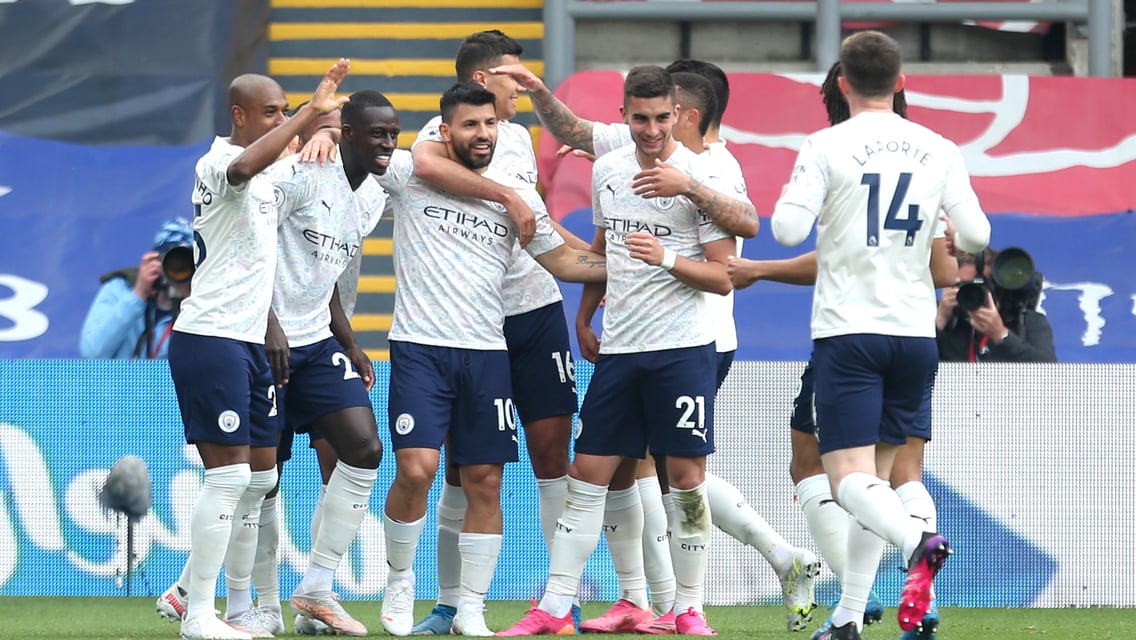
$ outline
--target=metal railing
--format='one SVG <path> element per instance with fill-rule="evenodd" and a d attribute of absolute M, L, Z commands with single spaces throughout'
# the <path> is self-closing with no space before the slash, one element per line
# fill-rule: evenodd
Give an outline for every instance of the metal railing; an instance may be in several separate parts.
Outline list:
<path fill-rule="evenodd" d="M 1115 19 L 1111 0 L 1086 0 L 1029 2 L 875 3 L 848 3 L 837 0 L 749 2 L 592 2 L 577 0 L 544 0 L 544 55 L 547 84 L 554 87 L 575 70 L 575 26 L 578 19 L 618 21 L 780 21 L 811 22 L 815 23 L 817 69 L 824 73 L 839 57 L 842 21 L 941 22 L 1017 20 L 1088 23 L 1088 69 L 1091 76 L 1111 76 L 1112 36 Z"/>

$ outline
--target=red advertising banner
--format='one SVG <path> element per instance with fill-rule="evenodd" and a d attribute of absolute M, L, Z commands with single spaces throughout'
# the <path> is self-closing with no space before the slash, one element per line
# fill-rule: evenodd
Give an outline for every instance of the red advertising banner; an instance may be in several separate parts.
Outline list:
<path fill-rule="evenodd" d="M 934 76 L 907 76 L 908 116 L 960 144 L 982 204 L 988 212 L 1067 216 L 1124 212 L 1136 207 L 1136 121 L 1127 110 L 1136 99 L 1136 80 L 1061 77 L 995 76 Z M 762 215 L 769 215 L 807 134 L 828 125 L 819 94 L 820 74 L 730 74 L 731 98 L 721 132 L 745 171 L 751 198 Z M 547 201 L 555 219 L 590 205 L 590 162 L 575 158 L 556 159 L 553 154 L 559 146 L 546 131 L 542 135 L 538 158 Z M 619 121 L 623 74 L 612 71 L 588 71 L 574 74 L 558 87 L 557 94 L 582 118 L 602 122 Z"/>

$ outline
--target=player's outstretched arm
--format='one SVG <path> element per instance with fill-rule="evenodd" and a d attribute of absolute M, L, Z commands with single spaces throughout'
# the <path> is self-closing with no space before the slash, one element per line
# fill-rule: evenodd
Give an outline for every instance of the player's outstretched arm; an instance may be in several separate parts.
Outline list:
<path fill-rule="evenodd" d="M 251 144 L 231 162 L 227 170 L 227 178 L 230 185 L 236 186 L 246 183 L 277 160 L 295 137 L 315 118 L 339 108 L 348 101 L 347 97 L 336 97 L 336 91 L 349 70 L 350 64 L 349 60 L 341 58 L 324 76 L 308 104 L 303 107 L 292 117 Z"/>
<path fill-rule="evenodd" d="M 518 236 L 522 247 L 527 246 L 536 231 L 535 212 L 515 190 L 484 177 L 454 160 L 450 157 L 445 142 L 421 141 L 413 147 L 414 175 L 421 180 L 446 191 L 461 196 L 500 203 L 518 228 Z"/>
<path fill-rule="evenodd" d="M 341 302 L 338 285 L 335 285 L 329 304 L 331 319 L 330 328 L 335 338 L 343 348 L 365 385 L 366 389 L 370 391 L 374 384 L 373 364 L 359 345 Z"/>
<path fill-rule="evenodd" d="M 566 228 L 560 223 L 550 217 L 549 221 L 551 225 L 570 248 L 587 251 L 591 249 L 591 245 L 581 239 Z"/>
<path fill-rule="evenodd" d="M 634 177 L 632 187 L 634 193 L 646 198 L 685 196 L 698 207 L 721 228 L 736 236 L 751 238 L 757 235 L 760 225 L 759 219 L 754 206 L 750 202 L 732 198 L 713 189 L 674 166 L 656 158 L 654 168 L 644 170 Z"/>
<path fill-rule="evenodd" d="M 541 123 L 559 142 L 594 155 L 593 129 L 594 123 L 578 117 L 548 89 L 541 79 L 522 64 L 502 66 L 490 69 L 490 73 L 511 76 L 528 92 L 532 100 L 536 114 Z"/>
<path fill-rule="evenodd" d="M 534 257 L 538 263 L 558 279 L 566 282 L 593 283 L 607 282 L 606 259 L 604 255 L 595 253 L 589 249 L 579 249 L 571 248 L 565 243 L 550 251 Z"/>
<path fill-rule="evenodd" d="M 817 272 L 816 252 L 812 251 L 790 259 L 778 260 L 753 260 L 729 256 L 728 270 L 735 289 L 743 289 L 761 280 L 798 285 L 815 285 Z"/>

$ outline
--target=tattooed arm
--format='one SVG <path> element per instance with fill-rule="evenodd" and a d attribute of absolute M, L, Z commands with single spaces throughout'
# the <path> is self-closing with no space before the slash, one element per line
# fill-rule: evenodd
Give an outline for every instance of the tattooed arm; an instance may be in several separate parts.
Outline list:
<path fill-rule="evenodd" d="M 760 224 L 755 207 L 747 200 L 736 199 L 715 190 L 693 177 L 688 175 L 676 167 L 656 159 L 656 167 L 645 170 L 636 175 L 632 184 L 633 192 L 645 198 L 684 196 L 701 209 L 703 213 L 724 230 L 734 235 L 746 238 L 751 238 L 757 235 Z"/>
<path fill-rule="evenodd" d="M 542 80 L 521 64 L 499 66 L 489 71 L 494 74 L 510 76 L 527 90 L 532 100 L 535 112 L 541 123 L 560 143 L 594 154 L 593 129 L 593 122 L 578 117 L 548 89 Z"/>

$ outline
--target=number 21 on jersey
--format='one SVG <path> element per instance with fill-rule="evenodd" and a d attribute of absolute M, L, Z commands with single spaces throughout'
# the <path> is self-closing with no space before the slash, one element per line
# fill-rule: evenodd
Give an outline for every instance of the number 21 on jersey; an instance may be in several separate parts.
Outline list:
<path fill-rule="evenodd" d="M 895 190 L 889 203 L 885 220 L 883 224 L 883 230 L 893 230 L 906 232 L 904 246 L 910 247 L 914 245 L 915 235 L 922 227 L 923 221 L 919 219 L 919 206 L 915 204 L 907 205 L 905 217 L 899 217 L 899 213 L 905 199 L 912 176 L 908 171 L 900 174 Z M 880 213 L 880 173 L 865 173 L 862 177 L 861 184 L 869 187 L 867 214 L 867 245 L 871 247 L 879 246 L 879 237 L 881 232 L 879 219 Z"/>

